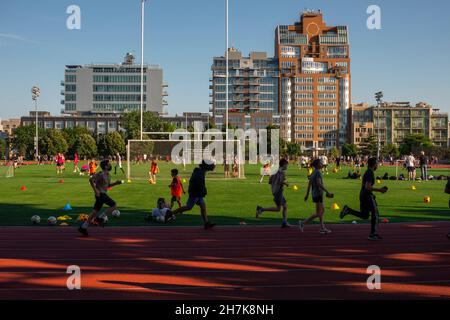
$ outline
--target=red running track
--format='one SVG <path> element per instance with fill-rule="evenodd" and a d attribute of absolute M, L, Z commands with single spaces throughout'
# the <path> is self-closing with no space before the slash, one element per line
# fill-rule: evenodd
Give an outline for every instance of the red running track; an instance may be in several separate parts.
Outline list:
<path fill-rule="evenodd" d="M 0 299 L 250 299 L 395 299 L 450 298 L 450 242 L 445 236 L 450 229 L 450 222 L 436 223 L 382 224 L 381 232 L 386 239 L 380 242 L 367 241 L 368 225 L 332 225 L 333 234 L 320 236 L 317 225 L 308 226 L 302 234 L 298 228 L 283 230 L 278 227 L 256 227 L 252 226 L 222 227 L 208 231 L 191 227 L 178 227 L 90 228 L 91 238 L 81 238 L 73 227 L 0 227 Z M 366 270 L 369 265 L 378 265 L 381 269 L 381 290 L 369 290 L 366 285 L 367 276 Z M 78 265 L 81 269 L 81 290 L 67 290 L 66 283 L 68 275 L 66 271 L 69 265 Z"/>

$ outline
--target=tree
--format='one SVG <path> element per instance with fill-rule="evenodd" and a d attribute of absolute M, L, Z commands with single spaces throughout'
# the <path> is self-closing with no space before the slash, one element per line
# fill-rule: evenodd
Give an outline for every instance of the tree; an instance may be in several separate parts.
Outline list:
<path fill-rule="evenodd" d="M 35 126 L 20 126 L 13 132 L 12 143 L 12 147 L 18 154 L 23 156 L 27 159 L 34 159 L 35 149 L 34 141 L 35 139 Z M 42 127 L 38 129 L 39 139 L 41 139 L 44 135 L 45 130 Z"/>
<path fill-rule="evenodd" d="M 345 156 L 349 156 L 353 157 L 357 155 L 357 147 L 355 144 L 351 144 L 345 143 L 342 146 L 342 155 Z"/>
<path fill-rule="evenodd" d="M 151 112 L 143 112 L 143 132 L 171 132 L 175 130 L 175 126 L 171 123 L 165 122 L 156 114 Z M 126 113 L 122 116 L 121 125 L 126 131 L 126 139 L 140 139 L 140 112 L 136 111 Z M 154 137 L 154 135 L 151 135 L 147 138 L 161 138 L 161 136 Z"/>
<path fill-rule="evenodd" d="M 61 131 L 54 129 L 46 129 L 44 136 L 40 139 L 39 144 L 40 153 L 45 154 L 50 156 L 59 153 L 66 153 L 68 150 L 68 145 Z"/>
<path fill-rule="evenodd" d="M 427 137 L 421 134 L 413 134 L 411 135 L 406 136 L 400 145 L 400 152 L 403 156 L 404 155 L 412 153 L 419 153 L 420 151 L 428 149 L 429 152 L 433 146 L 431 140 Z"/>
<path fill-rule="evenodd" d="M 70 128 L 66 128 L 62 130 L 63 137 L 64 137 L 68 145 L 68 153 L 73 156 L 76 151 L 76 144 L 77 142 L 79 137 L 84 134 L 90 134 L 89 130 L 86 130 L 88 129 L 82 127 L 76 126 L 77 127 Z"/>
<path fill-rule="evenodd" d="M 79 157 L 82 158 L 95 158 L 97 155 L 97 147 L 95 139 L 89 134 L 82 134 L 78 136 L 76 141 L 74 145 L 74 152 L 78 153 Z"/>
<path fill-rule="evenodd" d="M 301 154 L 301 150 L 300 145 L 296 143 L 288 142 L 287 144 L 286 142 L 286 147 L 285 151 L 286 153 L 289 157 L 291 159 L 294 157 L 300 156 Z"/>
<path fill-rule="evenodd" d="M 381 150 L 381 154 L 384 156 L 388 156 L 392 155 L 394 158 L 398 158 L 400 156 L 400 152 L 398 147 L 396 145 L 392 144 L 387 144 L 386 146 L 385 144 Z"/>
<path fill-rule="evenodd" d="M 362 154 L 370 156 L 377 156 L 378 150 L 378 144 L 377 137 L 373 135 L 369 136 L 361 150 Z"/>
<path fill-rule="evenodd" d="M 339 151 L 336 147 L 332 147 L 332 149 L 330 151 L 331 156 L 335 159 L 336 159 L 340 156 Z"/>
<path fill-rule="evenodd" d="M 102 156 L 106 157 L 115 155 L 116 153 L 123 154 L 125 153 L 125 144 L 124 140 L 121 135 L 117 132 L 111 132 L 107 134 L 100 136 L 98 142 L 98 153 Z"/>
<path fill-rule="evenodd" d="M 0 138 L 0 160 L 6 159 L 6 141 L 4 139 Z"/>

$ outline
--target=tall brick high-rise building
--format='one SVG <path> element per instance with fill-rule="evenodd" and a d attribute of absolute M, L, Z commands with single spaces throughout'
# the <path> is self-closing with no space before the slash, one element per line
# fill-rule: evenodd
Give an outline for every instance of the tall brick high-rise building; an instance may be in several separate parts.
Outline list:
<path fill-rule="evenodd" d="M 350 78 L 350 58 L 348 32 L 346 26 L 326 26 L 321 11 L 304 11 L 301 16 L 300 21 L 292 25 L 281 25 L 276 28 L 275 39 L 275 56 L 278 60 L 280 73 L 279 92 L 279 105 L 281 133 L 286 140 L 299 143 L 304 150 L 311 150 L 315 152 L 337 146 L 345 142 L 347 130 L 347 111 L 350 106 Z"/>

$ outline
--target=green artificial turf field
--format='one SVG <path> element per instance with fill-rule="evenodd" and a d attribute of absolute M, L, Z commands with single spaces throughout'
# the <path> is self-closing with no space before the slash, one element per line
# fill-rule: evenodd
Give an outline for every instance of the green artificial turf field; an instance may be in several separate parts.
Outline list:
<path fill-rule="evenodd" d="M 5 178 L 5 168 L 0 173 L 0 225 L 6 226 L 31 225 L 30 219 L 31 215 L 40 215 L 43 226 L 49 216 L 70 215 L 73 219 L 67 223 L 74 225 L 79 214 L 90 213 L 93 202 L 93 193 L 88 183 L 88 177 L 72 173 L 73 165 L 69 163 L 65 173 L 56 176 L 54 165 L 38 166 L 34 165 L 18 167 L 14 178 Z M 238 225 L 243 221 L 248 224 L 281 224 L 281 213 L 264 213 L 259 221 L 254 218 L 256 205 L 274 206 L 267 176 L 263 183 L 259 183 L 260 166 L 245 165 L 245 179 L 223 179 L 223 166 L 218 166 L 215 173 L 208 173 L 207 180 L 208 195 L 206 201 L 209 215 L 211 220 L 221 225 Z M 420 221 L 450 220 L 447 195 L 443 192 L 446 181 L 413 182 L 403 181 L 382 181 L 379 186 L 387 185 L 390 189 L 385 195 L 378 194 L 377 198 L 382 218 L 387 217 L 391 222 L 408 221 Z M 117 219 L 110 218 L 109 225 L 148 225 L 142 218 L 155 207 L 157 198 L 164 197 L 169 201 L 170 169 L 175 168 L 173 164 L 161 162 L 157 185 L 151 185 L 145 178 L 149 165 L 133 165 L 133 175 L 143 177 L 113 188 L 110 192 L 110 196 L 115 199 L 121 212 L 121 217 Z M 324 175 L 325 186 L 335 195 L 335 199 L 325 199 L 325 216 L 327 222 L 351 222 L 355 218 L 349 217 L 341 221 L 338 216 L 339 210 L 331 210 L 332 203 L 337 203 L 341 208 L 346 204 L 356 209 L 360 208 L 358 198 L 361 181 L 343 179 L 350 168 L 344 166 L 341 172 Z M 305 204 L 304 197 L 307 185 L 306 170 L 299 170 L 296 165 L 290 164 L 287 176 L 290 185 L 284 193 L 288 203 L 288 214 L 290 223 L 297 223 L 299 218 L 305 218 L 313 213 L 314 207 L 311 198 Z M 191 211 L 179 217 L 171 225 L 201 225 L 201 220 L 198 206 Z M 189 180 L 193 165 L 189 165 L 185 171 L 179 166 L 181 179 Z M 381 176 L 387 171 L 391 175 L 395 175 L 395 168 L 381 167 L 375 174 Z M 428 174 L 437 175 L 449 175 L 449 169 L 432 170 Z M 111 179 L 127 179 L 122 173 L 115 175 L 113 170 Z M 67 202 L 74 208 L 70 212 L 62 210 Z M 425 196 L 431 197 L 431 202 L 426 204 L 422 201 Z M 21 192 L 21 186 L 26 186 L 27 190 Z M 416 186 L 416 190 L 411 189 L 412 184 Z M 399 169 L 399 173 L 407 173 L 403 170 Z M 187 201 L 185 195 L 181 201 Z M 59 183 L 62 178 L 65 183 Z M 299 189 L 294 191 L 294 185 Z"/>

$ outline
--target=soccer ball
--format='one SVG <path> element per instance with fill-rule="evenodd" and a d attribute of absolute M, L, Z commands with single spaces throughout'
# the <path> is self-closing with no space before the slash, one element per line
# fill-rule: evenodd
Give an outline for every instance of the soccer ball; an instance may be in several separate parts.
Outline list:
<path fill-rule="evenodd" d="M 56 217 L 52 216 L 50 216 L 47 221 L 49 225 L 56 225 L 57 221 Z"/>
<path fill-rule="evenodd" d="M 31 222 L 34 224 L 39 224 L 41 220 L 41 218 L 37 215 L 35 215 L 31 217 Z"/>
<path fill-rule="evenodd" d="M 119 218 L 120 216 L 120 211 L 117 209 L 112 212 L 112 216 L 115 218 Z"/>
<path fill-rule="evenodd" d="M 104 224 L 106 224 L 108 221 L 108 217 L 105 215 L 102 219 Z"/>

